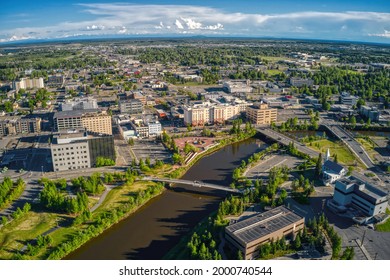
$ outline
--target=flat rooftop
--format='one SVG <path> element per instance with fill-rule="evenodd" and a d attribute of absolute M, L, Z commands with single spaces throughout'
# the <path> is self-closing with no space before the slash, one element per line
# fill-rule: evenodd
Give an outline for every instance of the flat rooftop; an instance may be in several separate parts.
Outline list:
<path fill-rule="evenodd" d="M 238 240 L 245 244 L 247 244 L 288 226 L 298 222 L 304 218 L 283 206 L 280 206 L 271 210 L 261 213 L 249 218 L 226 227 L 226 232 L 233 236 Z"/>
<path fill-rule="evenodd" d="M 55 112 L 54 117 L 55 118 L 69 118 L 80 117 L 86 114 L 100 113 L 102 111 L 98 109 L 86 109 L 84 110 L 77 110 L 65 111 L 61 111 Z"/>
<path fill-rule="evenodd" d="M 354 190 L 355 193 L 362 196 L 369 201 L 373 202 L 374 203 L 378 200 L 382 198 L 387 196 L 387 193 L 381 189 L 379 188 L 381 187 L 374 186 L 353 176 L 348 176 L 350 177 L 346 177 L 339 180 L 340 182 L 346 185 L 353 186 Z"/>

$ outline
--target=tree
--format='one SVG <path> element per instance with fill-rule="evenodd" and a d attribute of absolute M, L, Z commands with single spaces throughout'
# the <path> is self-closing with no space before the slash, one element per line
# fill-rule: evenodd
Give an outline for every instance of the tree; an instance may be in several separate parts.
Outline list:
<path fill-rule="evenodd" d="M 339 163 L 338 162 L 337 154 L 334 154 L 333 156 L 333 160 L 335 163 Z"/>
<path fill-rule="evenodd" d="M 319 155 L 317 159 L 315 173 L 315 175 L 319 177 L 321 175 L 322 165 L 322 153 L 319 153 Z"/>
<path fill-rule="evenodd" d="M 134 139 L 133 138 L 129 138 L 128 143 L 130 146 L 134 146 Z"/>
<path fill-rule="evenodd" d="M 356 126 L 356 117 L 355 116 L 351 116 L 349 120 L 350 124 L 351 124 L 351 128 L 354 129 Z"/>

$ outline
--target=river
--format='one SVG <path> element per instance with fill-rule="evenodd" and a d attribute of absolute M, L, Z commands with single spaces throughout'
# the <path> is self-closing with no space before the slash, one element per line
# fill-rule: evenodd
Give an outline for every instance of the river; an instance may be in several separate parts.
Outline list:
<path fill-rule="evenodd" d="M 99 236 L 93 239 L 71 254 L 65 259 L 88 260 L 98 260 L 139 259 L 139 260 L 160 259 L 186 234 L 204 218 L 217 209 L 220 201 L 226 196 L 226 192 L 207 189 L 198 189 L 191 187 L 178 185 L 150 201 L 135 213 L 109 229 Z M 182 179 L 197 180 L 222 185 L 229 185 L 231 181 L 231 174 L 234 168 L 238 166 L 242 160 L 266 147 L 265 143 L 257 139 L 249 139 L 245 141 L 227 146 L 216 152 L 203 158 L 186 172 Z"/>

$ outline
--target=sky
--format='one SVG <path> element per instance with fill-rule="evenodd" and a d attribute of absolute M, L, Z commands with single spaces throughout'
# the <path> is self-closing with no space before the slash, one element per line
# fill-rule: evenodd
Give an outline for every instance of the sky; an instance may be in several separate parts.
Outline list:
<path fill-rule="evenodd" d="M 173 36 L 248 37 L 292 38 L 301 39 L 318 39 L 352 41 L 390 43 L 390 0 L 355 0 L 351 1 L 335 0 L 256 0 L 226 1 L 216 0 L 180 1 L 150 0 L 117 1 L 113 2 L 106 0 L 42 0 L 38 1 L 26 0 L 1 0 L 0 5 L 0 43 L 42 39 L 81 38 L 147 36 Z"/>

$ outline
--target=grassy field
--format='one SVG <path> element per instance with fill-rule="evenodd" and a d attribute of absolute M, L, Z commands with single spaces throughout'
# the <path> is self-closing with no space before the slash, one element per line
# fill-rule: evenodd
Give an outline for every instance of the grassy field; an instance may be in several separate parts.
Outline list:
<path fill-rule="evenodd" d="M 331 141 L 327 139 L 322 139 L 320 140 L 314 141 L 311 143 L 306 144 L 306 145 L 314 150 L 322 152 L 324 155 L 327 151 L 327 149 L 330 149 L 330 153 L 333 158 L 334 153 L 335 154 L 337 155 L 338 162 L 341 164 L 355 167 L 356 165 L 360 167 L 364 168 L 363 164 L 359 161 L 357 159 L 355 156 L 345 145 L 338 141 L 336 142 Z"/>
<path fill-rule="evenodd" d="M 272 62 L 276 62 L 281 60 L 285 60 L 287 58 L 285 57 L 278 57 L 266 56 L 262 56 L 261 58 L 262 60 L 266 60 Z"/>
<path fill-rule="evenodd" d="M 21 250 L 29 242 L 37 238 L 38 236 L 59 225 L 62 227 L 49 234 L 52 239 L 52 247 L 59 245 L 71 235 L 76 234 L 82 229 L 86 227 L 84 224 L 75 226 L 70 226 L 75 216 L 37 211 L 33 209 L 24 216 L 7 224 L 0 229 L 0 259 L 10 259 L 17 252 Z M 122 203 L 128 200 L 129 193 L 144 189 L 148 186 L 155 183 L 147 182 L 136 182 L 130 185 L 125 184 L 117 187 L 110 191 L 101 205 L 92 213 L 95 215 L 103 211 L 110 210 L 117 207 Z M 30 258 L 37 259 L 45 259 L 47 251 L 42 249 L 36 256 Z M 97 197 L 90 198 L 89 206 L 93 205 L 98 201 Z"/>
<path fill-rule="evenodd" d="M 386 232 L 390 232 L 390 218 L 389 218 L 382 224 L 376 225 L 375 228 L 377 231 Z M 390 215 L 390 211 L 388 207 L 386 210 L 386 212 L 389 216 Z"/>
<path fill-rule="evenodd" d="M 272 76 L 282 73 L 282 71 L 275 69 L 269 69 L 271 70 L 266 70 L 268 74 Z"/>

